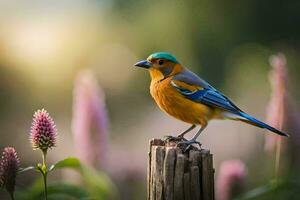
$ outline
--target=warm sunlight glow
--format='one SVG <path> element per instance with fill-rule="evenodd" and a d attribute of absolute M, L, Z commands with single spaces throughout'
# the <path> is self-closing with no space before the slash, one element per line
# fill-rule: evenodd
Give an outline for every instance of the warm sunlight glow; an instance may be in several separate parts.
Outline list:
<path fill-rule="evenodd" d="M 7 27 L 10 33 L 6 36 L 10 38 L 7 41 L 6 39 L 8 50 L 14 52 L 13 55 L 22 60 L 26 62 L 35 62 L 39 63 L 51 61 L 56 55 L 63 44 L 65 35 L 64 36 L 65 30 L 63 24 L 59 24 L 54 22 L 46 23 L 41 23 L 35 22 L 25 23 L 18 24 L 12 24 L 11 26 Z"/>

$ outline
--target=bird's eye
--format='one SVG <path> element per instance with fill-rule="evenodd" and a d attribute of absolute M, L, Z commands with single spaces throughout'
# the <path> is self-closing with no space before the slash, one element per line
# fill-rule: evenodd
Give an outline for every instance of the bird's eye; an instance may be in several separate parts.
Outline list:
<path fill-rule="evenodd" d="M 158 63 L 160 65 L 161 65 L 165 62 L 163 60 L 159 60 Z"/>

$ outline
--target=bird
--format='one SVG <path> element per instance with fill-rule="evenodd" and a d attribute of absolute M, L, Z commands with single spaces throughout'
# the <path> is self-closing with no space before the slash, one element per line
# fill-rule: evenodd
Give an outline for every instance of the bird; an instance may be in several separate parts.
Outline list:
<path fill-rule="evenodd" d="M 150 55 L 146 60 L 142 60 L 133 65 L 145 69 L 149 71 L 151 79 L 150 88 L 150 92 L 156 103 L 161 110 L 177 119 L 187 123 L 191 125 L 188 129 L 181 133 L 176 138 L 183 139 L 186 134 L 193 130 L 196 126 L 200 126 L 199 131 L 189 140 L 184 140 L 180 143 L 187 145 L 187 149 L 194 144 L 202 145 L 196 140 L 207 126 L 209 121 L 213 119 L 227 119 L 241 121 L 260 128 L 266 129 L 281 136 L 287 136 L 289 135 L 251 116 L 243 111 L 238 107 L 227 97 L 193 72 L 184 67 L 173 55 L 167 52 L 157 52 Z"/>

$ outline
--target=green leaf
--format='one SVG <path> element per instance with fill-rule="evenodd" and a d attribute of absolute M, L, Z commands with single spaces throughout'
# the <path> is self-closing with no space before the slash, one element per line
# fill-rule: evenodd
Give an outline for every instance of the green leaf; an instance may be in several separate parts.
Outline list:
<path fill-rule="evenodd" d="M 235 199 L 236 200 L 248 200 L 256 198 L 266 194 L 272 191 L 271 186 L 270 188 L 270 184 L 266 184 L 266 185 L 261 186 L 254 189 L 248 192 L 240 197 Z"/>
<path fill-rule="evenodd" d="M 104 173 L 96 171 L 95 169 L 87 166 L 82 166 L 82 168 L 81 173 L 84 181 L 91 195 L 95 200 L 112 199 L 119 199 L 118 197 L 118 193 L 116 187 L 107 175 Z"/>
<path fill-rule="evenodd" d="M 62 183 L 58 182 L 56 183 L 50 183 L 48 186 L 48 200 L 52 199 L 59 200 L 59 199 L 66 200 L 70 199 L 75 200 L 90 199 L 90 197 L 87 191 L 82 188 L 82 187 L 67 183 Z M 16 195 L 17 199 L 28 200 L 39 199 L 43 199 L 44 197 L 44 189 L 42 179 L 39 179 L 31 188 L 21 192 L 17 192 Z"/>
<path fill-rule="evenodd" d="M 20 168 L 18 171 L 19 175 L 20 174 L 27 171 L 33 170 L 37 169 L 33 166 L 31 166 L 24 168 Z"/>
<path fill-rule="evenodd" d="M 80 199 L 85 198 L 86 198 L 89 196 L 87 191 L 86 191 L 81 187 L 75 185 L 64 183 L 57 183 L 53 184 L 50 184 L 48 188 L 48 193 L 50 198 L 53 194 L 62 194 L 65 196 L 67 196 Z"/>
<path fill-rule="evenodd" d="M 55 164 L 50 166 L 49 171 L 49 172 L 54 170 L 57 169 L 68 168 L 79 169 L 81 168 L 81 164 L 79 160 L 79 159 L 72 157 L 71 157 L 60 161 Z"/>
<path fill-rule="evenodd" d="M 235 200 L 249 200 L 261 198 L 262 196 L 270 194 L 276 192 L 280 190 L 288 185 L 288 182 L 284 181 L 270 181 L 270 182 L 262 186 L 256 188 L 246 193 L 239 197 L 234 199 Z"/>
<path fill-rule="evenodd" d="M 106 174 L 95 170 L 94 168 L 81 164 L 79 159 L 71 157 L 58 162 L 49 168 L 49 172 L 57 169 L 70 168 L 75 170 L 79 172 L 80 173 L 85 184 L 87 189 L 93 198 L 95 200 L 112 199 L 116 199 L 117 195 L 117 190 L 115 186 L 110 179 Z"/>

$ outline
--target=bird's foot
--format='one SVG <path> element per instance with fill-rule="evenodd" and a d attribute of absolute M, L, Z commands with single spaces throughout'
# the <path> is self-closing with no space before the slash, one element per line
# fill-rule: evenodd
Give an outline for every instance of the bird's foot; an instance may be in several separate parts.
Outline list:
<path fill-rule="evenodd" d="M 173 142 L 171 141 L 176 142 L 180 142 L 187 141 L 185 138 L 177 136 L 178 137 L 172 136 L 164 136 L 163 139 L 164 142 Z"/>
<path fill-rule="evenodd" d="M 193 139 L 191 140 L 187 140 L 178 142 L 177 146 L 180 146 L 178 147 L 182 146 L 184 148 L 184 152 L 188 151 L 193 145 L 194 144 L 200 145 L 199 146 L 201 149 L 201 143 Z"/>

